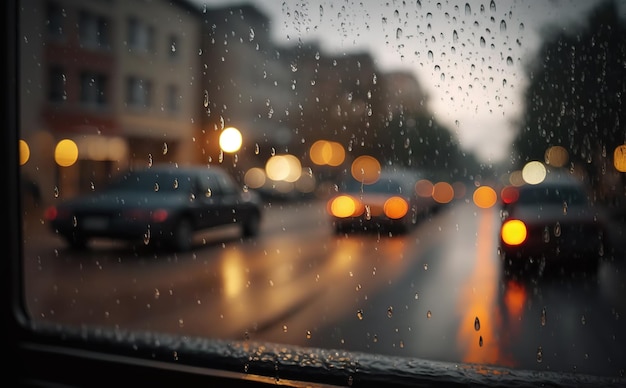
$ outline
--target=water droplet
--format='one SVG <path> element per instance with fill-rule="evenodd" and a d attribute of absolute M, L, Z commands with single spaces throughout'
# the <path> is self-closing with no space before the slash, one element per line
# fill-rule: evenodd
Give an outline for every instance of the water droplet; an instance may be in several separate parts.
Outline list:
<path fill-rule="evenodd" d="M 506 32 L 506 28 L 507 28 L 505 20 L 501 20 L 500 25 L 500 30 L 502 33 Z"/>
<path fill-rule="evenodd" d="M 540 363 L 543 361 L 543 353 L 542 348 L 540 345 L 537 349 L 536 358 L 537 362 Z"/>
<path fill-rule="evenodd" d="M 283 332 L 285 332 L 285 334 L 288 330 L 287 325 L 283 325 Z"/>
<path fill-rule="evenodd" d="M 56 185 L 54 188 L 53 194 L 55 198 L 58 198 L 59 196 L 59 189 Z"/>
<path fill-rule="evenodd" d="M 427 312 L 427 315 L 426 315 L 429 320 L 432 316 L 432 313 L 429 309 Z"/>
<path fill-rule="evenodd" d="M 414 297 L 416 301 L 417 299 L 418 301 L 419 297 L 418 292 L 417 294 L 416 292 Z"/>
<path fill-rule="evenodd" d="M 554 227 L 554 233 L 555 237 L 560 237 L 561 235 L 561 227 L 559 222 L 557 222 Z"/>
<path fill-rule="evenodd" d="M 428 270 L 428 265 L 426 262 L 423 266 L 423 267 L 425 271 Z"/>
<path fill-rule="evenodd" d="M 362 320 L 363 318 L 363 311 L 359 309 L 357 312 L 357 316 L 359 320 Z"/>
<path fill-rule="evenodd" d="M 205 108 L 208 108 L 209 104 L 209 98 L 208 91 L 206 90 L 204 90 L 204 97 L 203 104 Z"/>
<path fill-rule="evenodd" d="M 376 343 L 378 342 L 378 336 L 375 334 L 373 338 L 373 342 Z"/>
<path fill-rule="evenodd" d="M 78 217 L 74 216 L 72 218 L 72 223 L 75 228 L 78 224 L 77 218 Z"/>
<path fill-rule="evenodd" d="M 148 154 L 148 167 L 152 167 L 153 163 L 153 159 L 152 154 Z"/>
<path fill-rule="evenodd" d="M 582 315 L 581 318 L 581 323 L 582 325 L 586 325 L 586 319 L 585 315 Z"/>
<path fill-rule="evenodd" d="M 390 319 L 392 317 L 393 313 L 393 307 L 391 306 L 389 306 L 387 310 L 387 315 Z"/>
<path fill-rule="evenodd" d="M 479 338 L 479 347 L 482 347 L 483 345 L 483 339 L 482 334 Z"/>
<path fill-rule="evenodd" d="M 166 155 L 168 152 L 168 147 L 167 143 L 163 143 L 163 150 L 162 148 L 163 155 Z"/>
<path fill-rule="evenodd" d="M 260 150 L 259 144 L 257 143 L 256 142 L 254 152 L 257 156 L 259 154 Z"/>
<path fill-rule="evenodd" d="M 478 317 L 476 317 L 474 323 L 474 329 L 477 331 L 481 330 L 480 329 L 480 322 Z"/>
<path fill-rule="evenodd" d="M 173 183 L 173 187 L 174 189 L 178 189 L 179 185 L 178 179 L 175 178 Z"/>
<path fill-rule="evenodd" d="M 306 338 L 309 339 L 311 338 L 311 332 L 312 331 L 308 330 L 306 332 Z"/>
<path fill-rule="evenodd" d="M 547 322 L 547 315 L 546 308 L 544 307 L 541 312 L 541 319 L 540 317 L 541 326 L 545 326 Z"/>
<path fill-rule="evenodd" d="M 158 192 L 160 187 L 159 188 L 159 184 L 155 182 L 154 187 L 154 191 L 157 192 Z"/>
<path fill-rule="evenodd" d="M 543 234 L 543 238 L 544 242 L 548 243 L 550 240 L 550 232 L 547 226 L 544 229 Z"/>
<path fill-rule="evenodd" d="M 514 63 L 513 58 L 511 56 L 507 56 L 506 60 L 507 64 L 507 65 L 512 66 Z"/>
<path fill-rule="evenodd" d="M 147 233 L 144 233 L 143 239 L 144 245 L 149 245 L 151 236 L 150 229 L 148 228 L 146 232 Z"/>

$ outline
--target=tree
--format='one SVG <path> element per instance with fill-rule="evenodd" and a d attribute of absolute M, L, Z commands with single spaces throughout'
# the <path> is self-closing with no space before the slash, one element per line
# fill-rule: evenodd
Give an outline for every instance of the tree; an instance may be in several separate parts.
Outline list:
<path fill-rule="evenodd" d="M 530 160 L 544 160 L 547 149 L 553 146 L 562 146 L 568 151 L 569 166 L 581 167 L 595 189 L 600 186 L 603 174 L 613 166 L 612 157 L 614 148 L 626 142 L 626 113 L 622 99 L 626 97 L 626 28 L 623 20 L 619 19 L 617 5 L 612 1 L 605 1 L 592 10 L 586 23 L 578 31 L 574 29 L 549 31 L 536 60 L 527 70 L 530 81 L 525 97 L 526 111 L 520 131 L 514 146 L 519 155 L 519 166 Z"/>

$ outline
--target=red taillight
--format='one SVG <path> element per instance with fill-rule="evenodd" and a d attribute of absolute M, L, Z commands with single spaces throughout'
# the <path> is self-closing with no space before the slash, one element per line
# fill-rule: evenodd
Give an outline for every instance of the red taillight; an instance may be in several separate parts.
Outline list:
<path fill-rule="evenodd" d="M 513 186 L 505 186 L 501 191 L 501 197 L 502 201 L 506 204 L 510 204 L 515 202 L 518 200 L 519 196 L 519 192 L 517 188 Z"/>
<path fill-rule="evenodd" d="M 56 207 L 52 206 L 50 207 L 48 207 L 45 212 L 44 215 L 45 220 L 51 221 L 54 220 L 58 217 L 58 211 Z"/>
<path fill-rule="evenodd" d="M 513 219 L 507 221 L 502 225 L 501 230 L 501 238 L 504 243 L 508 245 L 513 246 L 521 245 L 526 240 L 527 234 L 527 229 L 524 223 L 521 220 Z"/>
<path fill-rule="evenodd" d="M 155 222 L 164 222 L 168 217 L 168 213 L 166 210 L 162 209 L 157 209 L 152 212 L 151 216 L 151 220 Z"/>
<path fill-rule="evenodd" d="M 408 202 L 404 199 L 400 197 L 392 197 L 387 199 L 384 205 L 384 212 L 387 217 L 391 219 L 399 219 L 403 217 L 407 214 L 409 207 Z"/>

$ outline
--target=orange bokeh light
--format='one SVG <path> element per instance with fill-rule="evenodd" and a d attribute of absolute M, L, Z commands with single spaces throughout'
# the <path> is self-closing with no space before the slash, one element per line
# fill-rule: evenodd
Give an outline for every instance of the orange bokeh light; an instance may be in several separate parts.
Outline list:
<path fill-rule="evenodd" d="M 494 189 L 488 186 L 479 186 L 474 192 L 473 196 L 473 200 L 476 205 L 481 208 L 489 208 L 495 205 L 497 200 L 497 195 Z"/>
<path fill-rule="evenodd" d="M 378 181 L 381 173 L 381 166 L 377 159 L 371 156 L 363 155 L 356 158 L 353 162 L 351 168 L 351 173 L 354 178 L 358 181 L 364 184 L 372 184 Z"/>
<path fill-rule="evenodd" d="M 433 199 L 437 202 L 442 204 L 449 203 L 454 197 L 454 190 L 451 184 L 444 182 L 438 182 L 433 186 L 432 195 Z"/>

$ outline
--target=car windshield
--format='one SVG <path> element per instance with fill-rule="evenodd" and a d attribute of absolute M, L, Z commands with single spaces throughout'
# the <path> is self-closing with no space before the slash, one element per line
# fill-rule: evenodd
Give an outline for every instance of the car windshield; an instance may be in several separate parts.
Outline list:
<path fill-rule="evenodd" d="M 188 192 L 191 188 L 191 180 L 190 176 L 183 173 L 178 173 L 174 170 L 169 172 L 155 172 L 151 171 L 141 172 L 128 172 L 118 177 L 107 187 L 109 190 L 122 191 L 128 191 L 148 193 Z"/>
<path fill-rule="evenodd" d="M 623 383 L 626 372 L 626 100 L 626 0 L 351 1 L 103 0 L 21 0 L 19 7 L 19 126 L 24 302 L 33 325 L 145 333 L 167 336 L 215 341 L 218 357 L 238 357 L 235 368 L 244 375 L 267 365 L 308 364 L 310 348 L 328 355 L 329 375 L 346 364 L 355 377 L 376 362 L 359 364 L 359 355 L 406 360 L 407 370 L 419 360 L 452 366 L 467 365 L 485 376 L 512 374 L 493 369 L 614 378 Z M 518 203 L 563 206 L 545 225 L 532 226 L 504 217 L 511 186 Z M 174 201 L 159 194 L 192 188 L 186 169 L 225 173 L 208 179 L 195 178 L 193 200 Z M 108 187 L 156 194 L 149 201 L 92 195 Z M 403 194 L 378 205 L 341 193 Z M 557 170 L 580 186 L 551 186 L 550 176 Z M 284 347 L 297 355 L 265 357 L 270 345 Z M 571 205 L 590 209 L 570 214 L 565 224 L 560 218 Z M 172 362 L 187 360 L 174 349 Z M 548 215 L 527 218 L 544 222 Z"/>

